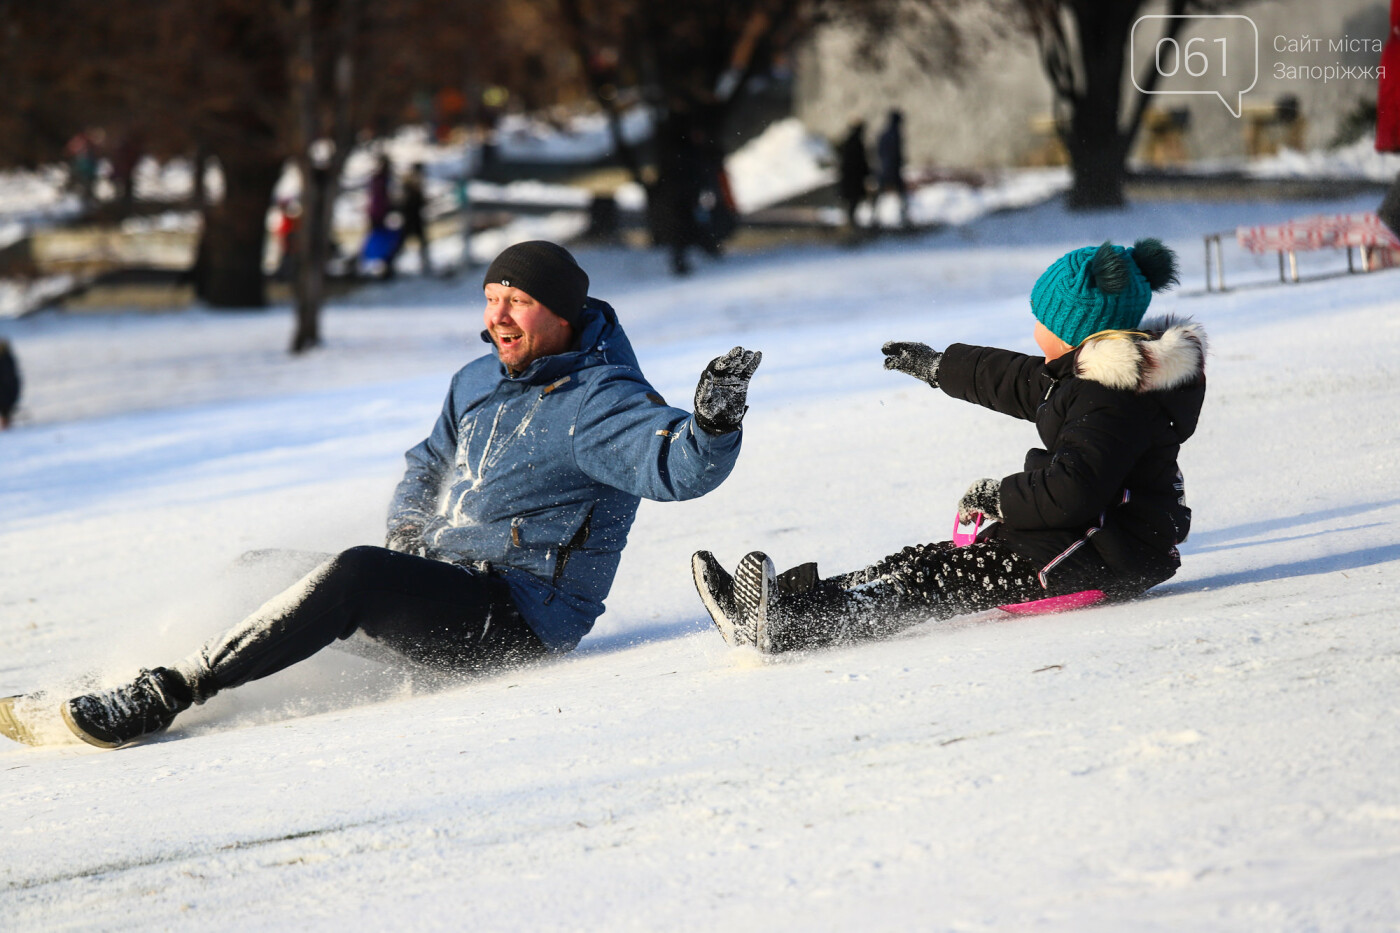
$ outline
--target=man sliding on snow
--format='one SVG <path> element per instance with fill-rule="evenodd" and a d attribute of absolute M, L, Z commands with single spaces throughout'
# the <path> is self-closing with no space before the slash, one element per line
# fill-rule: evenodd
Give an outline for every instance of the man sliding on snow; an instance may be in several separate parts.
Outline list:
<path fill-rule="evenodd" d="M 1053 264 L 1036 282 L 1030 300 L 1041 358 L 999 349 L 954 344 L 941 353 L 921 343 L 893 342 L 884 345 L 885 368 L 903 371 L 954 397 L 1036 423 L 1043 445 L 1028 452 L 1022 472 L 974 482 L 957 506 L 960 521 L 972 521 L 979 515 L 995 520 L 966 548 L 945 542 L 910 547 L 862 570 L 822 580 L 811 562 L 776 576 L 772 562 L 760 551 L 745 556 L 732 578 L 706 550 L 694 554 L 692 568 L 699 593 L 720 632 L 731 645 L 756 645 L 762 652 L 780 652 L 890 634 L 927 619 L 1095 590 L 1110 599 L 1132 598 L 1172 576 L 1181 563 L 1176 546 L 1187 537 L 1190 519 L 1177 460 L 1180 445 L 1194 433 L 1204 396 L 1205 333 L 1192 321 L 1142 320 L 1154 292 L 1177 281 L 1175 255 L 1155 239 L 1145 239 L 1128 248 L 1106 244 L 1072 251 Z"/>
<path fill-rule="evenodd" d="M 60 713 L 76 736 L 92 744 L 113 748 L 169 726 L 178 713 L 224 690 L 280 671 L 342 638 L 370 639 L 377 648 L 435 670 L 475 672 L 573 649 L 601 613 L 641 497 L 676 501 L 702 496 L 723 482 L 738 457 L 747 388 L 762 355 L 737 347 L 708 364 L 696 389 L 694 414 L 668 406 L 647 381 L 611 306 L 587 295 L 588 277 L 564 247 L 539 240 L 507 248 L 485 274 L 484 334 L 495 349 L 455 374 L 440 417 L 428 438 L 406 453 L 407 467 L 390 509 L 386 547 L 361 546 L 342 552 L 180 663 L 141 671 L 131 683 L 63 702 Z M 0 706 L 0 732 L 33 741 L 7 703 Z"/>

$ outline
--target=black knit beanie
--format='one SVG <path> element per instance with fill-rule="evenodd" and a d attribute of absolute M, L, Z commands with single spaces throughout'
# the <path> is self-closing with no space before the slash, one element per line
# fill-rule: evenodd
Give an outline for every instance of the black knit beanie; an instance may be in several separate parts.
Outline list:
<path fill-rule="evenodd" d="M 555 243 L 537 240 L 512 245 L 499 254 L 487 269 L 483 285 L 494 283 L 523 290 L 573 327 L 578 326 L 589 286 L 589 277 L 567 250 Z"/>

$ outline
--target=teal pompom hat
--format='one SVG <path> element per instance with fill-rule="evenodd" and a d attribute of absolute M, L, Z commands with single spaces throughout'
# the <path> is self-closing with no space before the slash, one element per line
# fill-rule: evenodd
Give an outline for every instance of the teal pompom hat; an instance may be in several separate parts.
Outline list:
<path fill-rule="evenodd" d="M 1056 261 L 1040 276 L 1031 292 L 1030 302 L 1033 314 L 1050 332 L 1074 348 L 1091 335 L 1106 330 L 1129 330 L 1137 327 L 1148 309 L 1153 293 L 1178 282 L 1175 253 L 1155 238 L 1138 240 L 1131 249 L 1106 242 L 1098 247 L 1086 247 L 1069 252 Z"/>

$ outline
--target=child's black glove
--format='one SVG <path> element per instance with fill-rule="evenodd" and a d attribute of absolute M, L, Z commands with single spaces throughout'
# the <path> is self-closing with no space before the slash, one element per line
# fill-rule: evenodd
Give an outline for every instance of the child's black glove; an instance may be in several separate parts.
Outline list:
<path fill-rule="evenodd" d="M 385 545 L 387 549 L 414 556 L 424 556 L 425 546 L 422 539 L 423 529 L 420 525 L 413 523 L 404 523 L 396 527 L 388 533 Z"/>
<path fill-rule="evenodd" d="M 726 434 L 738 430 L 747 409 L 746 398 L 749 382 L 762 359 L 761 351 L 749 351 L 741 347 L 735 347 L 726 354 L 711 361 L 700 378 L 694 398 L 694 417 L 700 428 L 710 435 Z"/>
<path fill-rule="evenodd" d="M 942 353 L 922 343 L 893 341 L 883 344 L 882 353 L 886 356 L 884 367 L 889 370 L 898 370 L 922 380 L 936 389 L 939 385 L 937 375 Z"/>
<path fill-rule="evenodd" d="M 973 483 L 958 503 L 958 517 L 960 522 L 967 523 L 973 521 L 978 513 L 990 519 L 1000 520 L 1000 480 L 985 478 Z"/>

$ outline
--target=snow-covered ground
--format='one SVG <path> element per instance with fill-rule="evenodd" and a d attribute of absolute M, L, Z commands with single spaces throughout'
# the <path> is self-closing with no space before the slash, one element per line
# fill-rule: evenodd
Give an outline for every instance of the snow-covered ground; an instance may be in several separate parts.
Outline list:
<path fill-rule="evenodd" d="M 644 503 L 605 615 L 577 653 L 552 663 L 443 688 L 336 652 L 210 701 L 158 740 L 121 751 L 0 746 L 0 929 L 482 929 L 1393 930 L 1400 926 L 1400 628 L 1400 308 L 1394 271 L 1202 295 L 1200 233 L 1316 212 L 1371 209 L 1373 198 L 1326 204 L 1166 204 L 1072 217 L 1050 203 L 937 234 L 850 249 L 807 247 L 733 258 L 675 282 L 660 255 L 581 250 L 595 293 L 614 302 L 658 390 L 685 405 L 703 363 L 737 343 L 763 350 L 739 466 L 717 493 L 688 504 Z M 1 323 L 27 374 L 27 407 L 19 428 L 0 435 L 0 694 L 47 689 L 51 697 L 180 657 L 286 582 L 275 569 L 235 563 L 250 548 L 329 550 L 377 540 L 403 451 L 428 430 L 453 369 L 482 351 L 476 286 L 410 282 L 363 291 L 326 312 L 327 347 L 301 360 L 286 356 L 290 312 L 32 318 Z M 1035 432 L 880 368 L 883 340 L 977 341 L 1033 350 L 1026 297 L 1037 274 L 1066 248 L 1158 234 L 1182 253 L 1185 286 L 1153 308 L 1197 317 L 1211 333 L 1210 388 L 1200 430 L 1181 455 L 1196 522 L 1179 576 L 1139 603 L 1016 620 L 990 615 L 922 625 L 888 641 L 768 660 L 723 645 L 690 587 L 688 555 L 705 546 L 731 564 L 750 548 L 766 548 L 781 566 L 815 558 L 828 573 L 861 565 L 907 544 L 947 537 L 955 501 L 972 479 L 1014 471 Z M 1242 260 L 1233 282 L 1268 281 L 1274 269 Z M 1304 274 L 1345 267 L 1335 256 L 1305 256 Z"/>

